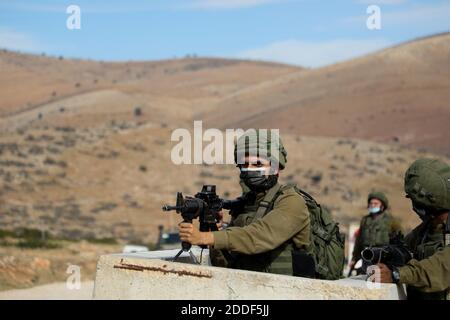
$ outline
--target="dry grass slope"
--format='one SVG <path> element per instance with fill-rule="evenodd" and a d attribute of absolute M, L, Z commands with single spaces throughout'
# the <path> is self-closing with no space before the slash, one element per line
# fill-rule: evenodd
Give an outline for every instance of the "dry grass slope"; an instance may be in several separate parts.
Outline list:
<path fill-rule="evenodd" d="M 347 222 L 359 220 L 365 211 L 367 193 L 379 188 L 389 195 L 394 213 L 403 221 L 406 230 L 418 223 L 402 191 L 403 173 L 415 158 L 437 154 L 449 163 L 450 138 L 447 126 L 450 115 L 450 36 L 446 34 L 416 41 L 361 58 L 320 69 L 310 70 L 276 64 L 236 60 L 196 58 L 150 62 L 111 63 L 27 55 L 4 51 L 0 52 L 0 169 L 0 230 L 15 230 L 25 227 L 45 230 L 55 236 L 74 240 L 115 238 L 121 243 L 150 243 L 156 240 L 158 224 L 174 228 L 180 217 L 161 212 L 162 203 L 174 202 L 176 191 L 193 195 L 205 184 L 216 184 L 220 196 L 231 198 L 239 194 L 237 169 L 232 165 L 194 165 L 176 166 L 170 161 L 172 131 L 179 127 L 192 129 L 194 120 L 204 120 L 204 127 L 234 128 L 249 127 L 280 128 L 288 153 L 288 164 L 280 179 L 284 183 L 296 183 L 329 207 L 345 229 Z M 58 249 L 18 249 L 13 246 L 0 246 L 0 269 L 15 276 L 0 279 L 1 288 L 23 287 L 63 279 L 67 266 L 63 264 L 75 254 L 75 262 L 87 264 L 86 269 L 93 272 L 98 253 L 121 249 L 119 245 L 107 247 L 70 242 Z M 28 266 L 33 264 L 43 272 L 33 273 Z"/>

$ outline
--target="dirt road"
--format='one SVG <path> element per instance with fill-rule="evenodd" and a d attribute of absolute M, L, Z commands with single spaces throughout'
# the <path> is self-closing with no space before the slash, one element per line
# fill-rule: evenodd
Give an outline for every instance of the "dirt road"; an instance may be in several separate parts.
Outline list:
<path fill-rule="evenodd" d="M 68 289 L 65 282 L 54 283 L 35 287 L 28 289 L 22 289 L 3 291 L 0 292 L 0 300 L 85 300 L 92 299 L 92 295 L 94 287 L 94 281 L 88 281 L 86 282 L 82 282 L 79 290 L 72 290 Z"/>

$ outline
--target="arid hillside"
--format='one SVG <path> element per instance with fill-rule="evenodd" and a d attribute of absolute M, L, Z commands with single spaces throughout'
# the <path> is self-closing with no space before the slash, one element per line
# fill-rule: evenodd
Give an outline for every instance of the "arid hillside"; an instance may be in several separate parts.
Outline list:
<path fill-rule="evenodd" d="M 421 156 L 439 157 L 450 163 L 450 139 L 448 127 L 450 116 L 450 35 L 445 34 L 411 42 L 357 59 L 318 69 L 307 69 L 271 63 L 221 59 L 195 58 L 148 62 L 98 62 L 22 54 L 4 50 L 0 52 L 0 213 L 0 268 L 18 276 L 15 281 L 0 280 L 4 289 L 42 283 L 57 273 L 60 281 L 65 271 L 62 262 L 74 252 L 82 258 L 84 248 L 90 252 L 85 261 L 93 271 L 97 254 L 119 249 L 124 243 L 149 244 L 156 242 L 158 224 L 173 229 L 181 219 L 174 212 L 166 213 L 161 210 L 163 203 L 174 203 L 177 190 L 192 196 L 205 184 L 216 184 L 220 197 L 231 198 L 239 196 L 238 171 L 234 165 L 175 165 L 171 160 L 171 152 L 176 142 L 170 140 L 173 130 L 184 127 L 192 132 L 194 120 L 203 120 L 203 128 L 279 128 L 288 153 L 288 163 L 280 178 L 282 183 L 295 183 L 313 195 L 331 210 L 345 232 L 349 222 L 357 222 L 366 211 L 366 195 L 374 189 L 386 191 L 392 203 L 392 212 L 402 220 L 405 231 L 419 223 L 403 193 L 403 174 L 412 161 Z M 63 242 L 62 247 L 45 249 L 19 248 L 22 242 L 11 235 L 25 228 L 41 230 Z M 44 264 L 45 273 L 37 276 L 25 267 L 30 263 Z M 80 241 L 110 241 L 111 247 L 92 246 Z M 21 261 L 16 269 L 11 261 Z"/>
<path fill-rule="evenodd" d="M 447 126 L 450 119 L 450 34 L 447 33 L 414 41 L 356 59 L 322 68 L 291 73 L 250 87 L 219 102 L 219 112 L 214 114 L 199 113 L 198 118 L 207 119 L 210 126 L 223 128 L 236 127 L 252 128 L 256 126 L 271 127 L 275 126 L 283 131 L 299 135 L 307 135 L 357 138 L 385 143 L 391 143 L 450 156 L 450 131 Z"/>

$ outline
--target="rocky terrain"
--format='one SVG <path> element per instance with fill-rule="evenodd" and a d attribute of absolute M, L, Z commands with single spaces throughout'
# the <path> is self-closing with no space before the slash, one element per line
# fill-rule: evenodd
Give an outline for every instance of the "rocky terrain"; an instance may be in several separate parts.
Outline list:
<path fill-rule="evenodd" d="M 158 224 L 172 230 L 181 219 L 174 213 L 165 213 L 160 209 L 164 203 L 174 203 L 177 190 L 192 196 L 205 184 L 216 184 L 220 197 L 231 198 L 239 196 L 238 171 L 234 165 L 175 165 L 170 158 L 175 142 L 171 141 L 171 133 L 178 128 L 193 130 L 193 120 L 204 120 L 203 128 L 278 128 L 288 151 L 288 163 L 280 178 L 282 183 L 295 183 L 330 208 L 345 232 L 349 222 L 358 221 L 365 212 L 367 194 L 374 189 L 385 191 L 391 200 L 393 213 L 402 220 L 406 232 L 418 223 L 403 192 L 403 173 L 413 160 L 423 156 L 438 157 L 448 162 L 450 154 L 449 131 L 446 126 L 450 117 L 450 36 L 446 34 L 415 41 L 364 57 L 324 68 L 311 70 L 271 63 L 221 59 L 194 58 L 149 62 L 124 62 L 116 63 L 64 59 L 60 57 L 35 56 L 7 51 L 0 51 L 0 177 L 0 290 L 65 280 L 68 260 L 83 265 L 88 280 L 93 278 L 96 259 L 100 253 L 120 251 L 126 243 L 152 245 L 156 242 Z M 23 230 L 37 230 L 53 241 L 30 242 Z"/>

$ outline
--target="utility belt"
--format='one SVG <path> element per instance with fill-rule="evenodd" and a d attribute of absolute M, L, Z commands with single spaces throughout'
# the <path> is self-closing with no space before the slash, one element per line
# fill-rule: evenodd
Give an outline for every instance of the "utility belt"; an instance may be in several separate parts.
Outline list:
<path fill-rule="evenodd" d="M 303 277 L 308 278 L 316 278 L 316 273 L 315 262 L 312 256 L 304 249 L 295 249 L 291 251 L 292 255 L 292 260 L 293 276 Z"/>
<path fill-rule="evenodd" d="M 445 232 L 444 245 L 446 246 L 450 246 L 450 214 L 448 214 L 448 215 L 445 228 Z M 450 289 L 449 287 L 446 291 L 445 300 L 450 300 Z"/>
<path fill-rule="evenodd" d="M 231 261 L 228 258 L 229 267 L 236 269 L 243 269 L 252 271 L 267 272 L 277 274 L 282 274 L 308 278 L 316 278 L 315 263 L 314 259 L 310 253 L 305 249 L 292 248 L 291 246 L 282 245 L 278 248 L 269 252 L 253 255 L 246 255 L 238 253 L 230 253 Z"/>

